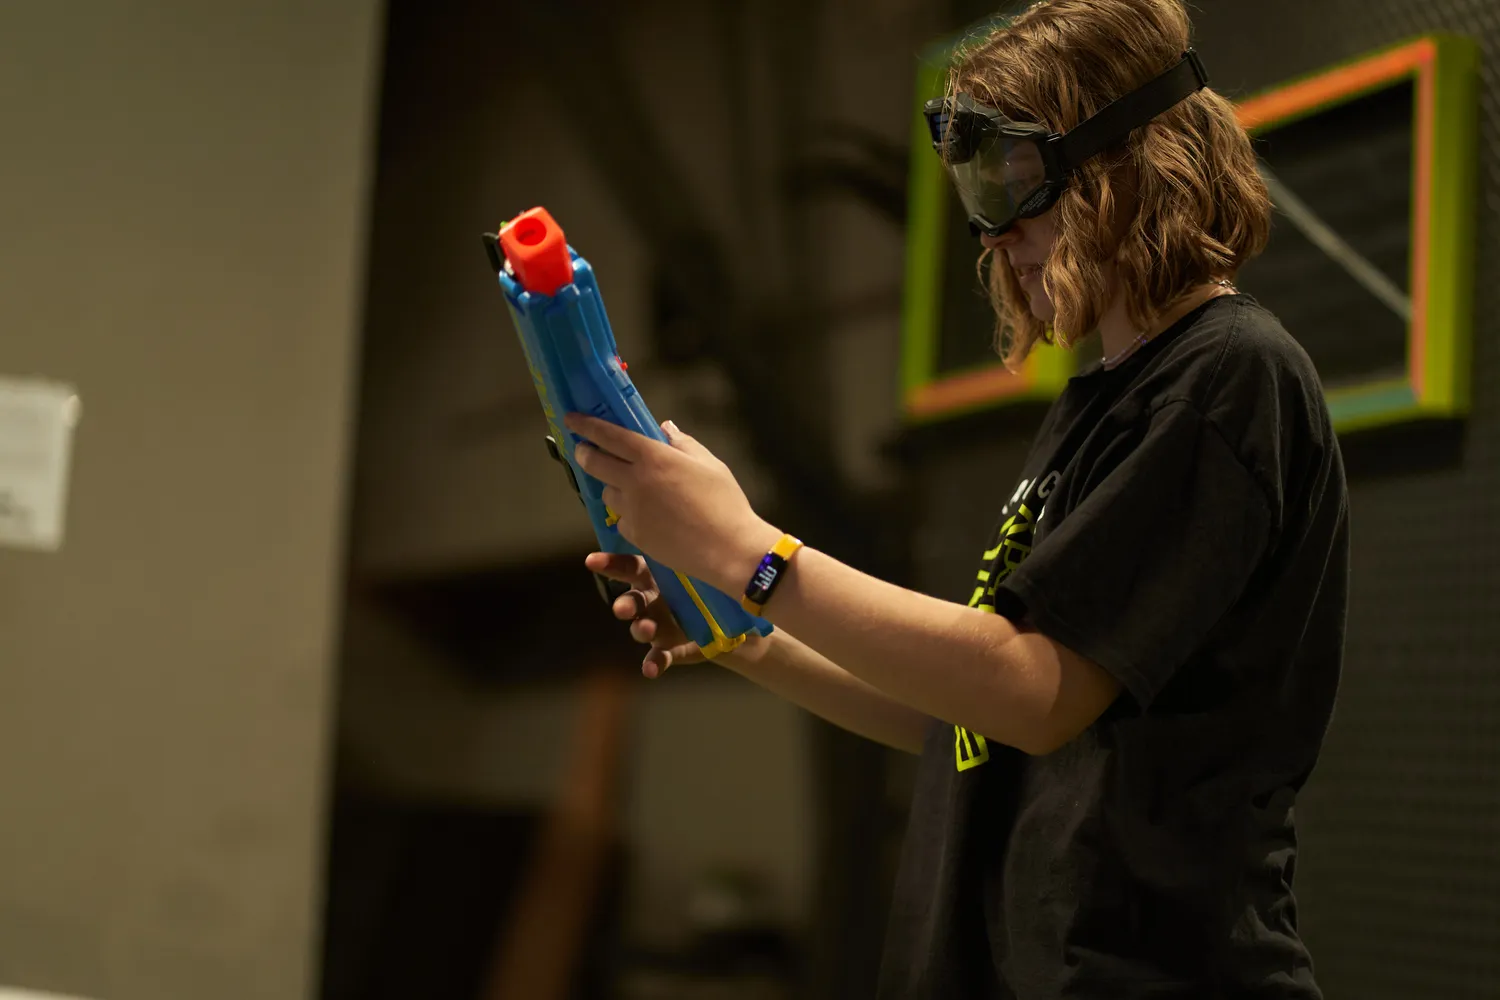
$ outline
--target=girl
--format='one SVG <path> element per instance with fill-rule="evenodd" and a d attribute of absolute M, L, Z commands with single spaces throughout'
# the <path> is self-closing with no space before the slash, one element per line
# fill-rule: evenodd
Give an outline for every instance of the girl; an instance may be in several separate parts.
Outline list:
<path fill-rule="evenodd" d="M 933 137 L 984 248 L 1004 359 L 1016 366 L 1036 343 L 1098 333 L 1104 358 L 1073 378 L 1047 414 L 1016 485 L 996 483 L 997 529 L 983 541 L 973 590 L 952 603 L 878 581 L 792 538 L 754 513 L 727 466 L 668 421 L 668 445 L 575 414 L 581 467 L 601 480 L 623 535 L 664 563 L 745 599 L 777 628 L 718 661 L 843 727 L 922 756 L 882 967 L 880 997 L 1320 997 L 1295 915 L 1293 801 L 1314 766 L 1333 706 L 1342 653 L 1347 580 L 1347 498 L 1339 452 L 1312 364 L 1274 317 L 1231 283 L 1238 268 L 1264 246 L 1271 211 L 1249 142 L 1228 102 L 1207 87 L 1180 0 L 1053 0 L 1037 4 L 956 59 L 947 95 L 927 107 Z M 614 607 L 648 651 L 647 677 L 695 657 L 639 560 L 593 553 L 586 564 L 634 587 Z"/>

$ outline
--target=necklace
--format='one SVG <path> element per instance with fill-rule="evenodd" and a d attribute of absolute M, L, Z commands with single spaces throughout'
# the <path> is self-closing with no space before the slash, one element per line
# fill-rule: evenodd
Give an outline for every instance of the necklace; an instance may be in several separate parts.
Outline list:
<path fill-rule="evenodd" d="M 1114 356 L 1102 359 L 1101 364 L 1103 368 L 1107 370 L 1112 369 L 1146 342 L 1148 338 L 1147 334 L 1143 332 L 1132 342 Z"/>
<path fill-rule="evenodd" d="M 1147 332 L 1141 332 L 1131 343 L 1111 357 L 1103 358 L 1100 365 L 1106 370 L 1113 369 L 1151 339 L 1154 335 Z M 1222 279 L 1214 283 L 1217 286 L 1227 289 L 1229 293 L 1234 294 L 1238 291 L 1229 279 Z"/>

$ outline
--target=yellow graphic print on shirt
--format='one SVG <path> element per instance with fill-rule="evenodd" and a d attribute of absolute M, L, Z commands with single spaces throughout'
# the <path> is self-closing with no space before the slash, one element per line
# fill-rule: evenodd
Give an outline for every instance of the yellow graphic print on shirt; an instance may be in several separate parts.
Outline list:
<path fill-rule="evenodd" d="M 1045 511 L 1044 502 L 1056 484 L 1060 474 L 1054 471 L 1039 480 L 1022 480 L 1002 514 L 1007 515 L 997 533 L 994 545 L 983 553 L 975 588 L 967 604 L 986 613 L 995 613 L 994 598 L 996 586 L 1012 573 L 1030 554 L 1034 540 L 1036 527 Z M 955 757 L 957 769 L 963 771 L 982 765 L 990 759 L 988 744 L 983 736 L 955 724 Z"/>

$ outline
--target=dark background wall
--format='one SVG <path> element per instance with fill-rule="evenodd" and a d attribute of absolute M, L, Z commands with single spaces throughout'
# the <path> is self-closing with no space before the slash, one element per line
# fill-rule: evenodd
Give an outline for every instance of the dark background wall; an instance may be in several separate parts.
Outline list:
<path fill-rule="evenodd" d="M 1487 0 L 1263 0 L 1253 3 L 1206 0 L 1193 10 L 1198 44 L 1218 90 L 1238 97 L 1420 33 L 1439 30 L 1475 35 L 1483 46 L 1481 184 L 1472 415 L 1462 427 L 1374 434 L 1344 440 L 1352 494 L 1353 576 L 1344 683 L 1326 750 L 1298 808 L 1303 847 L 1297 877 L 1302 923 L 1330 998 L 1494 997 L 1500 989 L 1500 713 L 1500 397 L 1493 390 L 1500 372 L 1495 274 L 1500 183 L 1500 6 Z M 972 577 L 977 545 L 1020 466 L 1036 411 L 993 416 L 943 440 L 965 442 L 953 449 L 928 448 L 916 474 L 923 484 L 925 526 L 916 539 L 920 586 L 959 597 Z M 987 488 L 995 502 L 978 501 L 971 490 Z"/>

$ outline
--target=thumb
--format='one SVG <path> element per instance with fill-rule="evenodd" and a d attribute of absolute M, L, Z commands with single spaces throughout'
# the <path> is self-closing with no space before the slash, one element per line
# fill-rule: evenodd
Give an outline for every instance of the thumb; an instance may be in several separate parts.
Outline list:
<path fill-rule="evenodd" d="M 716 458 L 709 450 L 694 438 L 684 432 L 671 420 L 666 420 L 661 426 L 671 445 L 679 450 L 696 457 L 711 460 Z"/>

